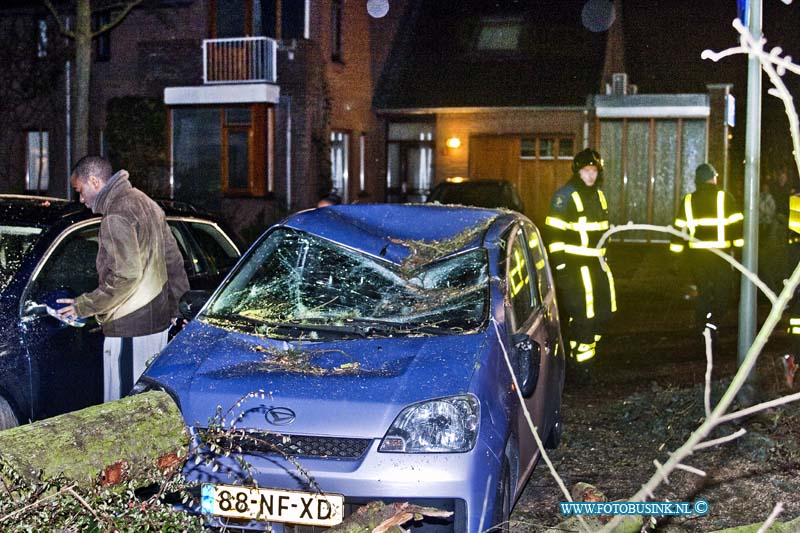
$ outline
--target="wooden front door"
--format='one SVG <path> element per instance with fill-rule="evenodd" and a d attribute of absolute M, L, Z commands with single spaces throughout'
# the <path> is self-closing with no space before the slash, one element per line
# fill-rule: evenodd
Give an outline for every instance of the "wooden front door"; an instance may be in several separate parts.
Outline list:
<path fill-rule="evenodd" d="M 548 212 L 550 200 L 554 192 L 568 180 L 571 174 L 572 147 L 566 152 L 566 143 L 562 141 L 565 151 L 559 158 L 555 139 L 566 136 L 531 136 L 509 135 L 507 136 L 485 136 L 471 137 L 469 147 L 469 178 L 474 179 L 505 179 L 515 184 L 524 203 L 526 215 L 534 221 L 538 227 L 542 228 Z M 533 146 L 535 151 L 522 154 L 523 140 L 526 147 Z"/>

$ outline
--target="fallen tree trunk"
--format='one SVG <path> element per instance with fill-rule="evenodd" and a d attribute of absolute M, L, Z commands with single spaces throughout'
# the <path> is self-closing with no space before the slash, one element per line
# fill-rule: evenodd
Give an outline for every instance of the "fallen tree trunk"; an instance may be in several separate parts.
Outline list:
<path fill-rule="evenodd" d="M 187 454 L 189 439 L 181 413 L 170 396 L 163 392 L 147 392 L 0 432 L 0 460 L 23 478 L 35 483 L 39 480 L 60 477 L 75 483 L 77 487 L 106 486 L 132 480 L 139 486 L 161 478 L 161 474 L 175 468 Z"/>

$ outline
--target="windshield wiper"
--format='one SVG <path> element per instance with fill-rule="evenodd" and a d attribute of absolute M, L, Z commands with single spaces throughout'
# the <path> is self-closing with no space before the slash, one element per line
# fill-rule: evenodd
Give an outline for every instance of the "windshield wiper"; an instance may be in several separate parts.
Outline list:
<path fill-rule="evenodd" d="M 355 325 L 323 323 L 287 321 L 283 322 L 262 320 L 238 313 L 230 315 L 205 315 L 206 318 L 220 325 L 239 326 L 245 326 L 251 331 L 262 330 L 266 328 L 288 333 L 298 336 L 300 331 L 306 331 L 354 335 L 362 337 L 366 337 L 366 333 L 362 327 Z M 259 331 L 261 334 L 265 331 Z"/>

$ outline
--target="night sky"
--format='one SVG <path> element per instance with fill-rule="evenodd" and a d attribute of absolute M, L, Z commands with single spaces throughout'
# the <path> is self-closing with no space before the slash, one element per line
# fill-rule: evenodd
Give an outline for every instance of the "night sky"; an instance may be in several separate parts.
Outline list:
<path fill-rule="evenodd" d="M 704 92 L 708 83 L 733 83 L 732 92 L 736 98 L 736 119 L 731 148 L 731 172 L 734 182 L 741 181 L 743 174 L 744 141 L 746 125 L 747 57 L 739 54 L 716 62 L 701 59 L 700 55 L 704 49 L 719 51 L 738 45 L 738 34 L 731 24 L 737 13 L 736 0 L 632 0 L 623 2 L 623 16 L 629 81 L 638 85 L 640 93 Z M 788 123 L 782 102 L 766 93 L 770 85 L 764 76 L 762 103 L 762 175 L 768 174 L 773 167 L 792 163 Z M 781 0 L 764 0 L 762 22 L 768 50 L 777 45 L 800 62 L 800 3 L 786 6 Z M 800 84 L 796 75 L 787 73 L 784 77 L 793 94 L 800 95 Z"/>

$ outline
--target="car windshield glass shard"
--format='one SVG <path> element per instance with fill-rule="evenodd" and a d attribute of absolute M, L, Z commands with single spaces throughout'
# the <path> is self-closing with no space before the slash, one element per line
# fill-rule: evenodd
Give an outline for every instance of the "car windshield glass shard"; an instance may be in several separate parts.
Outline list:
<path fill-rule="evenodd" d="M 273 232 L 264 240 L 209 307 L 207 316 L 213 321 L 231 317 L 231 327 L 236 327 L 236 317 L 244 317 L 264 322 L 264 333 L 279 325 L 310 329 L 324 325 L 341 327 L 343 333 L 359 333 L 373 335 L 452 333 L 473 331 L 484 323 L 488 296 L 488 268 L 485 251 L 477 249 L 458 254 L 427 265 L 407 276 L 392 264 L 308 234 L 288 229 L 280 229 Z"/>
<path fill-rule="evenodd" d="M 5 288 L 21 264 L 26 255 L 36 242 L 41 231 L 41 228 L 31 227 L 0 225 L 0 290 Z"/>

